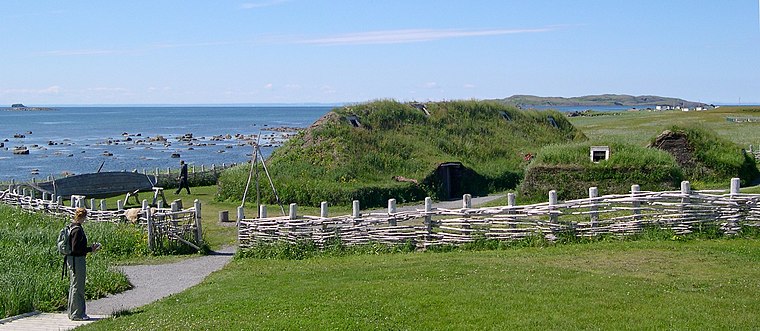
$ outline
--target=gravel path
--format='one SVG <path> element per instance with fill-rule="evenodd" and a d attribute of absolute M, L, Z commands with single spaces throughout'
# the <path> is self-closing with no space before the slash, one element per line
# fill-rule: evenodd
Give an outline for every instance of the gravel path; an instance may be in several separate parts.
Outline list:
<path fill-rule="evenodd" d="M 211 273 L 220 269 L 230 261 L 235 251 L 236 247 L 226 247 L 221 250 L 208 255 L 189 259 L 169 264 L 127 266 L 119 267 L 127 276 L 134 288 L 124 292 L 87 302 L 87 314 L 99 314 L 106 315 L 142 306 L 172 294 L 181 292 L 188 288 L 198 284 Z"/>

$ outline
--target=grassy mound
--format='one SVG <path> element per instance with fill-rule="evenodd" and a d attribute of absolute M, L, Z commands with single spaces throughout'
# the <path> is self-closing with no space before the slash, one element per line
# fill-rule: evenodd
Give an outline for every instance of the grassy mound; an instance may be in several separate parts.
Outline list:
<path fill-rule="evenodd" d="M 377 101 L 333 110 L 311 127 L 276 150 L 268 161 L 268 167 L 281 200 L 306 205 L 317 205 L 322 201 L 344 205 L 358 199 L 363 206 L 383 206 L 388 198 L 396 198 L 399 202 L 416 201 L 428 196 L 444 200 L 451 188 L 438 170 L 443 163 L 456 163 L 460 166 L 456 173 L 457 193 L 485 194 L 496 191 L 515 188 L 527 163 L 524 155 L 533 154 L 545 145 L 584 139 L 584 135 L 570 124 L 561 113 L 554 111 L 523 111 L 494 102 L 464 101 L 430 103 L 423 105 L 406 104 L 393 101 Z M 219 181 L 221 199 L 241 200 L 250 168 L 242 166 L 223 173 Z M 275 202 L 270 190 L 263 190 L 264 202 Z M 249 194 L 249 201 L 255 201 L 255 194 Z"/>
<path fill-rule="evenodd" d="M 666 190 L 677 188 L 683 176 L 679 166 L 671 155 L 662 151 L 619 142 L 601 142 L 600 141 L 548 146 L 542 149 L 526 171 L 525 178 L 520 186 L 520 196 L 529 200 L 545 200 L 549 190 L 556 190 L 561 200 L 588 197 L 588 188 L 594 186 L 598 188 L 600 194 L 622 193 L 630 191 L 631 185 L 638 184 L 642 190 Z M 610 159 L 595 163 L 590 160 L 589 153 L 591 145 L 610 146 Z"/>
<path fill-rule="evenodd" d="M 665 150 L 674 155 L 684 172 L 687 179 L 694 181 L 727 183 L 732 177 L 740 177 L 742 185 L 748 185 L 760 176 L 756 163 L 752 155 L 743 152 L 742 148 L 734 143 L 718 136 L 715 132 L 705 127 L 696 125 L 688 126 L 672 126 L 662 134 L 650 141 L 650 146 Z"/>

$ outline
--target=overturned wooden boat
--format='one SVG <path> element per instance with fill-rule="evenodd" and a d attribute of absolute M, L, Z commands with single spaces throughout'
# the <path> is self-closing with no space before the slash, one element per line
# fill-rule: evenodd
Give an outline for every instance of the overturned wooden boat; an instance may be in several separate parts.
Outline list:
<path fill-rule="evenodd" d="M 82 195 L 88 198 L 107 198 L 140 191 L 151 191 L 156 183 L 156 177 L 152 175 L 141 174 L 134 172 L 98 172 L 66 177 L 45 182 L 33 183 L 28 183 L 27 185 L 41 192 L 56 196 L 61 196 L 65 199 L 69 198 L 73 195 Z"/>

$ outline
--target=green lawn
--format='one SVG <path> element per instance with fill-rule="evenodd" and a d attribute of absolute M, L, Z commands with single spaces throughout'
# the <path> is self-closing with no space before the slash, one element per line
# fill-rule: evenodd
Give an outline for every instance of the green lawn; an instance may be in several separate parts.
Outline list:
<path fill-rule="evenodd" d="M 584 117 L 571 117 L 567 119 L 592 140 L 612 139 L 644 146 L 653 138 L 669 127 L 675 125 L 685 125 L 699 123 L 716 132 L 721 136 L 737 144 L 743 148 L 748 148 L 750 144 L 756 149 L 760 149 L 760 123 L 754 122 L 735 123 L 727 121 L 727 117 L 758 117 L 760 113 L 749 108 L 735 107 L 722 107 L 700 112 L 692 111 L 688 112 L 676 111 L 650 112 L 643 111 L 635 112 L 623 112 L 600 116 Z"/>
<path fill-rule="evenodd" d="M 756 296 L 760 291 L 760 239 L 735 239 L 729 240 L 653 241 L 622 241 L 499 250 L 440 253 L 426 252 L 315 258 L 300 261 L 237 259 L 220 272 L 214 273 L 200 285 L 114 319 L 103 320 L 83 328 L 87 330 L 225 329 L 392 329 L 396 330 L 549 329 L 753 329 L 760 325 L 760 299 Z"/>

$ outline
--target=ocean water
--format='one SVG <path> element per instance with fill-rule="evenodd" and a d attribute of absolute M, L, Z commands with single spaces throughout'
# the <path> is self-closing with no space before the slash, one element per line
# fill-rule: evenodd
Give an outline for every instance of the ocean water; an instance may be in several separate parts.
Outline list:
<path fill-rule="evenodd" d="M 180 159 L 200 170 L 200 165 L 209 166 L 249 161 L 254 149 L 247 141 L 234 137 L 241 134 L 249 139 L 258 139 L 252 136 L 261 134 L 262 153 L 266 156 L 283 141 L 288 133 L 270 130 L 276 128 L 306 128 L 334 107 L 315 107 L 228 107 L 62 107 L 47 111 L 0 111 L 0 141 L 4 146 L 0 148 L 0 181 L 17 181 L 44 180 L 49 176 L 58 177 L 65 173 L 78 174 L 96 172 L 102 163 L 102 171 L 147 171 L 152 173 L 157 167 L 166 172 L 167 167 L 177 168 Z M 11 151 L 18 146 L 25 146 L 31 152 L 27 155 L 16 155 Z M 146 142 L 150 137 L 164 136 L 166 142 Z M 185 134 L 192 134 L 194 141 L 179 141 Z M 211 138 L 228 135 L 233 138 L 220 140 Z M 179 154 L 181 158 L 173 158 L 171 154 Z"/>

